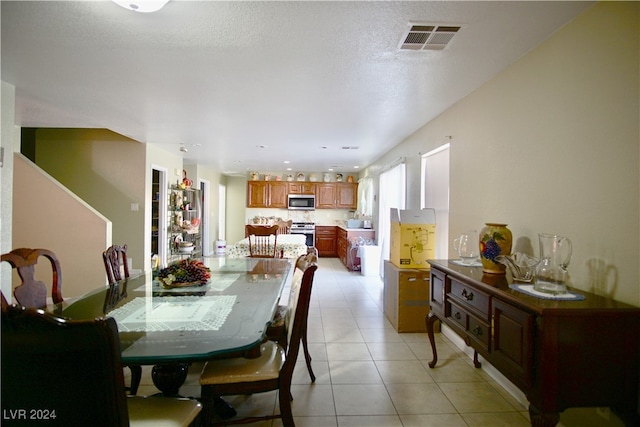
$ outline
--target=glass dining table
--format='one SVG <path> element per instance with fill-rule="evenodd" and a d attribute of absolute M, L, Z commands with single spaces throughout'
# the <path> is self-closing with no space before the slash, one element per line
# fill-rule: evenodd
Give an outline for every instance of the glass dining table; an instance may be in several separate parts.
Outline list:
<path fill-rule="evenodd" d="M 189 362 L 208 360 L 215 357 L 254 356 L 264 338 L 266 329 L 276 310 L 281 293 L 292 271 L 292 261 L 288 259 L 226 258 L 202 258 L 205 265 L 209 267 L 211 276 L 205 285 L 167 288 L 149 273 L 119 282 L 109 288 L 102 288 L 88 293 L 69 304 L 63 303 L 53 307 L 53 311 L 69 319 L 91 319 L 99 317 L 113 317 L 118 325 L 123 365 L 153 365 L 152 378 L 156 387 L 166 395 L 175 395 L 186 378 Z"/>

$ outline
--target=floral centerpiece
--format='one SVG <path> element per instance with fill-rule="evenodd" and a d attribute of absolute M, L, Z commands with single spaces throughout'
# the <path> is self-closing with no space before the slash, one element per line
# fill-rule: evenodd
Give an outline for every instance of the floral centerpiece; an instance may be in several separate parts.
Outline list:
<path fill-rule="evenodd" d="M 204 265 L 202 261 L 193 259 L 189 260 L 185 259 L 160 270 L 158 274 L 158 277 L 163 287 L 170 288 L 175 287 L 198 286 L 204 286 L 210 278 L 210 269 Z"/>

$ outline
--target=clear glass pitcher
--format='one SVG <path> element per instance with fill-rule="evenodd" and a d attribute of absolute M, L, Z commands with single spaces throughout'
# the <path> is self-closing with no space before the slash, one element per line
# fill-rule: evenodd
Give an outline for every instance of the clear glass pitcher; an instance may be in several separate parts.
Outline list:
<path fill-rule="evenodd" d="M 557 294 L 566 292 L 567 288 L 566 283 L 568 274 L 567 269 L 572 253 L 572 243 L 570 239 L 561 236 L 550 234 L 539 234 L 540 254 L 540 260 L 536 268 L 536 280 L 533 288 L 538 291 Z"/>
<path fill-rule="evenodd" d="M 470 265 L 477 261 L 479 257 L 478 234 L 476 230 L 469 230 L 469 231 L 462 233 L 459 237 L 454 240 L 453 245 L 454 249 L 457 253 L 463 264 Z"/>

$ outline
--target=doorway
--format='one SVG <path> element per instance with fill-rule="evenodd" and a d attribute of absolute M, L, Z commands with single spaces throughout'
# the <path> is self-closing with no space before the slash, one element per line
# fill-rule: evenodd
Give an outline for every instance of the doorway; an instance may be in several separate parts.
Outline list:
<path fill-rule="evenodd" d="M 167 169 L 152 165 L 151 213 L 151 256 L 158 255 L 158 266 L 166 266 L 167 262 L 167 202 L 168 198 L 167 183 Z"/>
<path fill-rule="evenodd" d="M 199 187 L 201 191 L 201 197 L 202 215 L 201 219 L 202 245 L 202 256 L 211 256 L 213 245 L 211 244 L 210 235 L 210 182 L 207 180 L 199 179 Z"/>

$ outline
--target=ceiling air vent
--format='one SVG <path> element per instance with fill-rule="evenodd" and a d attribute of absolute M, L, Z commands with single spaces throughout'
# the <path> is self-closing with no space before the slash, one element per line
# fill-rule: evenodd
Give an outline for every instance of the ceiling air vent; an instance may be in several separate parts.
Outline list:
<path fill-rule="evenodd" d="M 402 39 L 399 48 L 402 50 L 443 50 L 448 44 L 456 33 L 460 30 L 461 26 L 449 25 L 421 24 L 409 24 L 409 29 Z"/>

